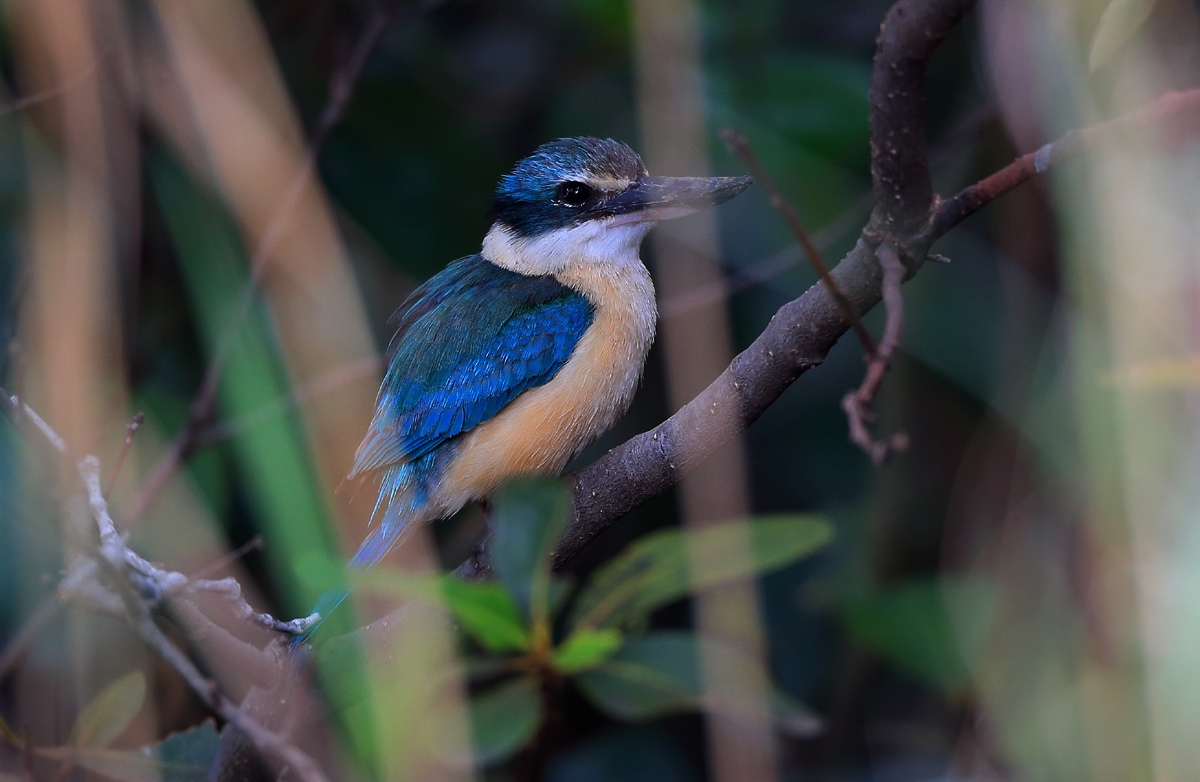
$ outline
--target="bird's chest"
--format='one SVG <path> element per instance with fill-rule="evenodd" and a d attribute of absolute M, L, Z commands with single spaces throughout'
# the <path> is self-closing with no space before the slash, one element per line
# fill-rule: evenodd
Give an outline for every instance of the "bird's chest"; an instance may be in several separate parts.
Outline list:
<path fill-rule="evenodd" d="M 487 496 L 503 481 L 521 474 L 558 474 L 570 459 L 607 429 L 628 409 L 641 375 L 646 357 L 654 338 L 657 315 L 653 285 L 643 265 L 639 262 L 630 264 L 578 264 L 557 276 L 560 281 L 586 296 L 595 308 L 594 320 L 576 346 L 569 360 L 550 382 L 524 393 L 489 421 L 476 428 L 464 438 L 442 482 L 447 505 Z"/>

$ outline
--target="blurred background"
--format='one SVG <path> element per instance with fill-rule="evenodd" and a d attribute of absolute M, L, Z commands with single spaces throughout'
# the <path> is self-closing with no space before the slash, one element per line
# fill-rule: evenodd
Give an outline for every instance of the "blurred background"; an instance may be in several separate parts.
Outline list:
<path fill-rule="evenodd" d="M 115 515 L 137 551 L 178 571 L 237 575 L 255 603 L 285 617 L 305 615 L 322 588 L 305 574 L 317 559 L 342 559 L 362 537 L 374 498 L 336 491 L 369 420 L 394 311 L 414 287 L 455 258 L 479 251 L 496 180 L 543 141 L 571 135 L 614 137 L 642 150 L 654 175 L 742 174 L 745 168 L 717 139 L 722 126 L 742 131 L 831 262 L 851 248 L 871 209 L 867 90 L 884 1 L 412 0 L 385 15 L 369 0 L 268 2 L 245 0 L 1 0 L 0 28 L 0 383 L 39 411 L 75 452 L 99 455 Z M 900 355 L 877 398 L 881 432 L 906 431 L 911 448 L 880 470 L 848 442 L 840 397 L 862 380 L 862 348 L 849 337 L 770 408 L 729 455 L 720 494 L 735 514 L 814 511 L 832 520 L 837 538 L 817 556 L 761 579 L 741 600 L 761 617 L 761 645 L 777 685 L 824 719 L 816 737 L 780 738 L 768 767 L 783 780 L 1180 780 L 1200 777 L 1200 577 L 1199 473 L 1200 141 L 1152 131 L 1099 148 L 992 204 L 933 248 L 953 262 L 928 266 L 904 288 L 907 314 Z M 1065 132 L 1123 113 L 1166 92 L 1200 85 L 1200 15 L 1184 0 L 986 0 L 935 54 L 928 75 L 928 128 L 935 189 L 946 196 Z M 204 707 L 118 622 L 55 597 L 80 498 L 72 471 L 8 422 L 0 427 L 0 713 L 15 732 L 44 747 L 65 742 L 83 707 L 117 677 L 141 668 L 151 684 L 145 704 L 113 747 L 139 747 L 204 720 Z M 642 251 L 659 280 L 660 334 L 632 411 L 577 461 L 576 468 L 670 416 L 816 279 L 794 238 L 757 187 L 709 215 L 689 219 Z M 564 736 L 548 753 L 543 778 L 557 782 L 764 778 L 722 770 L 701 716 L 618 723 L 568 691 L 562 701 Z M 680 524 L 699 500 L 671 492 L 638 509 L 599 538 L 572 567 L 580 578 L 647 531 Z M 468 555 L 484 525 L 477 509 L 437 525 L 392 559 L 406 567 L 451 569 Z M 687 602 L 655 614 L 655 627 L 689 627 L 702 614 Z M 146 417 L 119 472 L 114 471 L 131 415 Z M 669 260 L 681 243 L 701 259 L 692 273 Z M 454 774 L 509 779 L 513 763 Z M 355 63 L 372 28 L 380 33 L 357 75 Z M 258 540 L 233 563 L 223 555 Z"/>

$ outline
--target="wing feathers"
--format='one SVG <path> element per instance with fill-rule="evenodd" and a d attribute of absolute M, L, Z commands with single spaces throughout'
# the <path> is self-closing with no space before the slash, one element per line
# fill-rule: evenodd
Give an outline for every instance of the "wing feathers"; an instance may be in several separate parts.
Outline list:
<path fill-rule="evenodd" d="M 585 298 L 549 277 L 529 277 L 504 270 L 476 256 L 457 261 L 415 293 L 401 319 L 389 371 L 380 393 L 377 410 L 349 477 L 421 457 L 448 440 L 492 418 L 524 391 L 548 383 L 564 365 L 593 319 L 593 308 Z"/>

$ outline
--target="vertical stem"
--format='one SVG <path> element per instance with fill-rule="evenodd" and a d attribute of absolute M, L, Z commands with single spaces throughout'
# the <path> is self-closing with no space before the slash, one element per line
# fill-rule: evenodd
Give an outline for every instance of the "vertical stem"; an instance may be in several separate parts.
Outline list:
<path fill-rule="evenodd" d="M 708 165 L 698 17 L 695 0 L 634 0 L 636 61 L 642 144 L 649 170 L 662 175 L 705 175 Z M 749 718 L 735 722 L 711 710 L 706 717 L 711 778 L 720 782 L 776 779 L 778 761 L 768 708 L 766 680 L 748 680 L 706 658 L 702 662 L 707 691 L 713 700 L 728 700 L 730 695 L 757 706 Z M 669 317 L 661 325 L 670 407 L 679 409 L 722 373 L 733 356 L 728 318 L 723 299 Z M 665 298 L 721 283 L 715 213 L 709 212 L 661 225 L 650 236 L 658 296 Z M 705 461 L 680 486 L 680 509 L 685 525 L 696 527 L 745 517 L 749 508 L 744 450 L 740 437 L 734 437 Z M 762 659 L 763 645 L 755 583 L 746 580 L 694 598 L 696 627 L 704 634 L 721 638 Z M 739 410 L 713 408 L 709 415 L 726 417 L 730 432 L 740 429 Z M 750 557 L 749 534 L 726 557 Z M 693 570 L 711 567 L 711 563 L 694 561 Z"/>

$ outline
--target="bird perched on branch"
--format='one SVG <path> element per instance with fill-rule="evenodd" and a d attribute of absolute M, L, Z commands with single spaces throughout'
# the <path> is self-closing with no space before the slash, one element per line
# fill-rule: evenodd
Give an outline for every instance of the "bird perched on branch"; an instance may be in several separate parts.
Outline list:
<path fill-rule="evenodd" d="M 486 499 L 506 480 L 521 475 L 555 475 L 628 409 L 655 333 L 657 313 L 653 283 L 638 254 L 642 239 L 658 221 L 686 215 L 730 199 L 750 185 L 750 177 L 686 178 L 650 177 L 637 153 L 620 142 L 583 137 L 556 140 L 540 147 L 500 181 L 492 205 L 494 221 L 478 254 L 458 259 L 415 291 L 402 308 L 376 410 L 347 480 L 376 476 L 380 487 L 374 515 L 381 517 L 350 562 L 351 567 L 371 567 L 422 522 L 450 516 L 469 502 Z M 343 594 L 324 600 L 325 614 L 344 598 Z"/>

